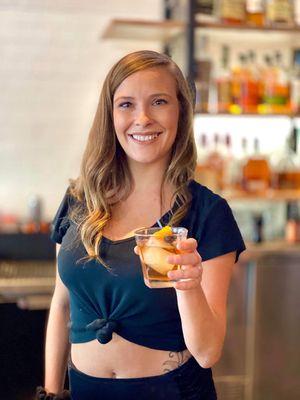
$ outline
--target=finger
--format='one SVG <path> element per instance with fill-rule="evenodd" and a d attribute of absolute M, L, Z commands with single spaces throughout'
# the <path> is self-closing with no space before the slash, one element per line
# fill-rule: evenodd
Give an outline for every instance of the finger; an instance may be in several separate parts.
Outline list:
<path fill-rule="evenodd" d="M 198 279 L 194 280 L 190 280 L 175 282 L 173 287 L 177 290 L 189 290 L 197 288 L 200 288 L 200 280 Z"/>
<path fill-rule="evenodd" d="M 136 246 L 134 248 L 134 253 L 137 255 L 139 255 L 139 248 L 140 247 Z"/>
<path fill-rule="evenodd" d="M 183 240 L 178 242 L 177 247 L 178 249 L 183 251 L 192 252 L 196 250 L 198 245 L 197 241 L 193 238 L 188 238 L 190 239 Z"/>
<path fill-rule="evenodd" d="M 174 255 L 176 254 L 168 256 L 168 258 L 167 262 L 172 263 L 170 264 L 187 265 L 197 265 L 201 264 L 201 258 L 198 252 L 194 251 L 193 253 L 185 253 Z"/>
<path fill-rule="evenodd" d="M 201 277 L 201 270 L 197 267 L 193 266 L 195 267 L 185 269 L 181 269 L 170 271 L 168 273 L 168 277 L 171 279 L 177 280 L 182 279 L 197 279 Z"/>

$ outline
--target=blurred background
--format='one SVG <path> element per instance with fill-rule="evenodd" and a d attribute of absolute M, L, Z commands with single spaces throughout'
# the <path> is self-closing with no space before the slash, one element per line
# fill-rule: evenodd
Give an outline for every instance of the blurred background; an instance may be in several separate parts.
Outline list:
<path fill-rule="evenodd" d="M 125 54 L 142 49 L 151 49 L 168 53 L 196 85 L 195 137 L 198 150 L 196 180 L 222 195 L 229 201 L 247 244 L 247 250 L 235 267 L 229 299 L 228 329 L 223 358 L 213 370 L 220 400 L 300 399 L 299 313 L 300 239 L 300 0 L 130 0 L 85 0 L 0 0 L 0 329 L 0 397 L 8 400 L 31 399 L 36 386 L 43 382 L 43 349 L 46 318 L 54 285 L 55 249 L 49 238 L 50 224 L 70 180 L 78 175 L 81 158 L 94 115 L 103 81 L 110 67 Z"/>

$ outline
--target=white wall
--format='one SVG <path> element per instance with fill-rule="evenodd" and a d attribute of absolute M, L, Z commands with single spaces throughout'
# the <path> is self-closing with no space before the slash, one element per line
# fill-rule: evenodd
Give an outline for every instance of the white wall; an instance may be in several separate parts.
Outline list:
<path fill-rule="evenodd" d="M 111 18 L 116 17 L 160 19 L 162 15 L 162 0 L 85 0 L 12 0 L 8 1 L 0 0 L 0 7 L 0 213 L 14 213 L 22 217 L 26 216 L 28 198 L 34 194 L 40 194 L 44 201 L 45 217 L 51 219 L 66 188 L 69 178 L 77 176 L 81 157 L 94 114 L 103 80 L 110 67 L 122 56 L 126 53 L 147 47 L 156 50 L 160 50 L 160 44 L 135 41 L 101 40 L 101 34 Z"/>

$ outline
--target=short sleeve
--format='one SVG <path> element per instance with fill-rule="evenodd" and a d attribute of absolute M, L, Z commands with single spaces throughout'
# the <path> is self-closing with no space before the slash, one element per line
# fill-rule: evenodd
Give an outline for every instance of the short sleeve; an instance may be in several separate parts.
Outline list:
<path fill-rule="evenodd" d="M 51 231 L 50 236 L 51 240 L 57 243 L 61 244 L 63 237 L 65 234 L 70 225 L 69 217 L 69 213 L 71 205 L 71 195 L 69 194 L 69 190 L 67 190 L 60 205 L 54 218 L 51 224 Z"/>
<path fill-rule="evenodd" d="M 201 228 L 200 237 L 198 240 L 198 251 L 201 256 L 203 261 L 205 261 L 230 252 L 236 251 L 236 258 L 235 262 L 237 262 L 239 256 L 246 248 L 241 234 L 230 207 L 225 199 L 220 198 L 212 207 L 207 215 Z"/>

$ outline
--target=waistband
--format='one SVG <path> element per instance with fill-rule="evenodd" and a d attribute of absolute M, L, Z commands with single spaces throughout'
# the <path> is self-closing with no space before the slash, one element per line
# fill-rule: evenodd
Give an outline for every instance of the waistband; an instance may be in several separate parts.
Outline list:
<path fill-rule="evenodd" d="M 88 380 L 96 382 L 111 383 L 117 384 L 122 382 L 127 383 L 136 383 L 141 382 L 153 383 L 163 381 L 184 375 L 186 372 L 190 372 L 196 369 L 198 373 L 202 373 L 204 374 L 211 373 L 211 370 L 202 368 L 197 362 L 194 357 L 190 357 L 184 364 L 175 369 L 160 375 L 148 376 L 144 377 L 132 378 L 113 378 L 95 377 L 84 373 L 76 368 L 71 359 L 69 359 L 68 368 L 72 373 Z"/>

